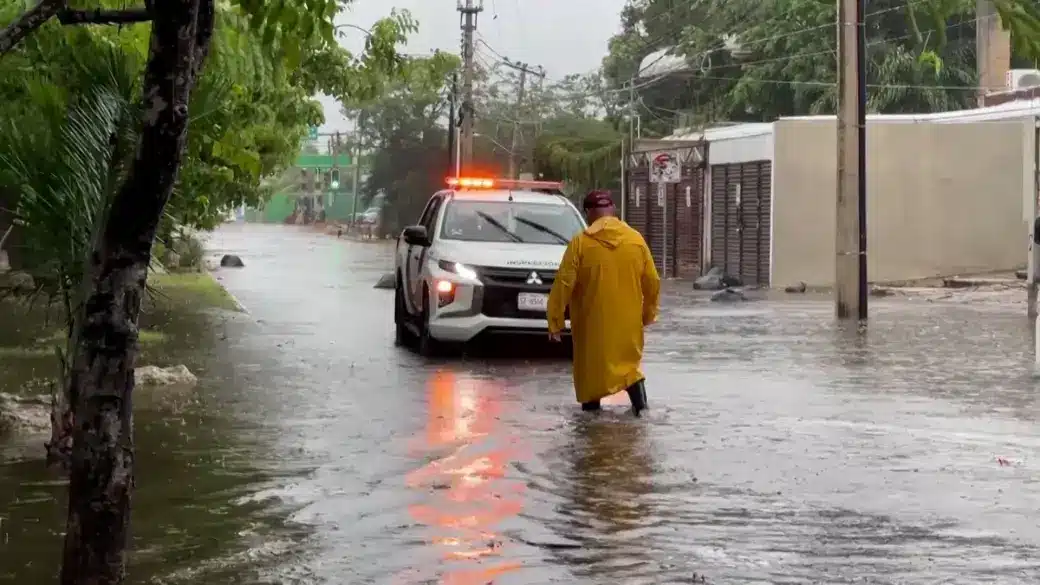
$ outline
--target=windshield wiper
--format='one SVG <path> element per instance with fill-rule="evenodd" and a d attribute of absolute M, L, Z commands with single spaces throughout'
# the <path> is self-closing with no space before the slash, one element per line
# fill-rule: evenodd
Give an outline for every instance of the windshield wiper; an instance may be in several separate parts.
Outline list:
<path fill-rule="evenodd" d="M 486 221 L 491 225 L 497 228 L 509 236 L 516 242 L 521 243 L 525 243 L 525 241 L 506 227 L 493 217 L 482 211 L 476 211 L 475 213 Z"/>
<path fill-rule="evenodd" d="M 551 236 L 557 239 L 564 244 L 568 244 L 569 240 L 560 234 L 549 228 L 541 224 L 522 217 L 516 217 L 515 220 L 524 224 L 536 230 Z"/>

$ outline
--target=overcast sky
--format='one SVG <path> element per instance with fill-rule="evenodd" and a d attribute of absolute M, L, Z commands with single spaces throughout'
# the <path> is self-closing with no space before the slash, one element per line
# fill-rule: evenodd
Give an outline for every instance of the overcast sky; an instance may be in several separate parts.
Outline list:
<path fill-rule="evenodd" d="M 484 12 L 478 16 L 478 34 L 499 53 L 513 60 L 544 67 L 549 79 L 557 79 L 571 73 L 583 73 L 597 68 L 607 49 L 607 41 L 620 27 L 619 15 L 625 0 L 484 0 Z M 411 36 L 404 53 L 425 53 L 437 49 L 459 53 L 461 35 L 455 0 L 355 0 L 352 10 L 339 16 L 338 22 L 353 24 L 367 28 L 380 18 L 386 16 L 393 7 L 408 10 L 419 23 L 420 30 Z M 322 98 L 326 114 L 326 123 L 321 132 L 349 129 L 350 125 L 341 115 L 339 106 L 332 99 Z M 348 38 L 342 43 L 353 52 L 363 50 L 364 34 L 347 28 Z"/>

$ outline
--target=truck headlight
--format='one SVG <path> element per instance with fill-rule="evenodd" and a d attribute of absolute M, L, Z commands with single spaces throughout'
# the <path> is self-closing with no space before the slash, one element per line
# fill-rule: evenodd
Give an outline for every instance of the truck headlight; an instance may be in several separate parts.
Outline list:
<path fill-rule="evenodd" d="M 440 260 L 438 263 L 438 267 L 445 271 L 453 273 L 467 279 L 476 280 L 478 279 L 478 274 L 476 270 L 463 264 L 444 260 Z"/>

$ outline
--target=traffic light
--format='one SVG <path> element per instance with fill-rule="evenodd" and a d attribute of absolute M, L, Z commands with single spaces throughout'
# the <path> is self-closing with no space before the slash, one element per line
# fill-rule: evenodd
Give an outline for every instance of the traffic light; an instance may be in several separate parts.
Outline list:
<path fill-rule="evenodd" d="M 326 171 L 322 173 L 323 190 L 329 190 L 331 187 L 331 172 Z"/>
<path fill-rule="evenodd" d="M 340 173 L 339 169 L 333 169 L 330 174 L 331 176 L 331 189 L 335 190 L 339 188 L 340 182 Z"/>
<path fill-rule="evenodd" d="M 300 170 L 300 183 L 299 183 L 301 191 L 309 191 L 311 188 L 311 180 L 308 169 L 302 167 Z"/>
<path fill-rule="evenodd" d="M 320 190 L 321 186 L 321 180 L 320 173 L 321 173 L 320 169 L 314 168 L 311 175 L 312 179 L 311 191 L 316 191 Z"/>

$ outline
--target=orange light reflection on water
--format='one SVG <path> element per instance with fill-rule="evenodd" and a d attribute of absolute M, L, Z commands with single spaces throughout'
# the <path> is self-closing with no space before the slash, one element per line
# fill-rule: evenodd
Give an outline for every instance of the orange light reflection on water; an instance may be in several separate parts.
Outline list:
<path fill-rule="evenodd" d="M 431 529 L 430 545 L 441 549 L 442 566 L 437 567 L 441 583 L 455 585 L 485 584 L 497 577 L 520 568 L 519 563 L 502 559 L 497 562 L 488 562 L 492 558 L 502 556 L 503 545 L 494 529 L 505 519 L 518 515 L 523 507 L 524 484 L 505 479 L 506 469 L 515 452 L 496 444 L 494 435 L 499 407 L 496 399 L 500 389 L 494 381 L 460 377 L 453 372 L 441 370 L 434 375 L 428 385 L 428 417 L 425 431 L 417 440 L 415 448 L 417 458 L 429 457 L 431 452 L 446 454 L 423 465 L 409 474 L 406 481 L 409 486 L 428 495 L 423 502 L 409 507 L 410 516 Z"/>

